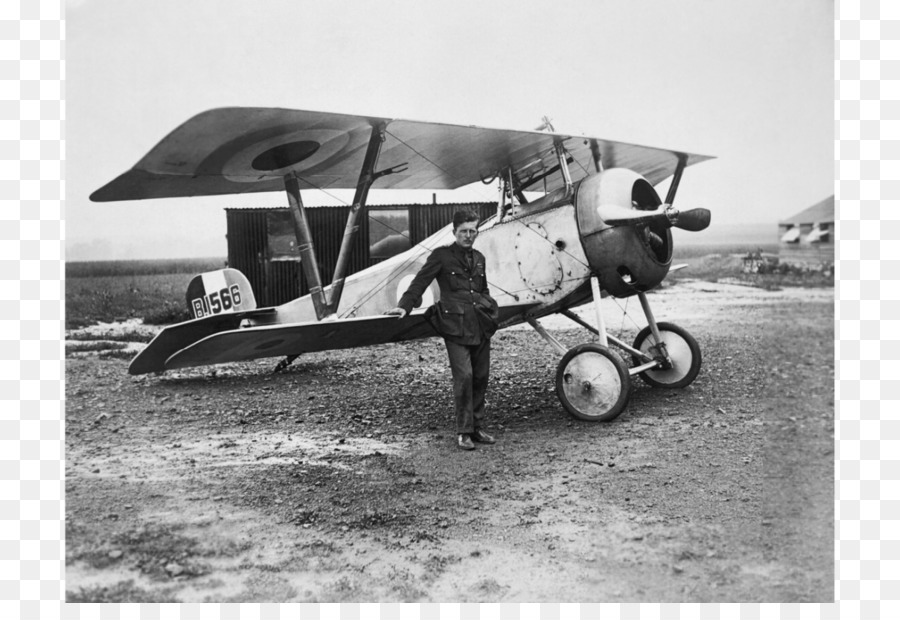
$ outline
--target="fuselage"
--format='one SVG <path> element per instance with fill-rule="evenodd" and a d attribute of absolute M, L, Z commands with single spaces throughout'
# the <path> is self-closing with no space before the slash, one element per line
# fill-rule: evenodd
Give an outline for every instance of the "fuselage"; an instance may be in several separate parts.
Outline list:
<path fill-rule="evenodd" d="M 496 215 L 482 222 L 475 246 L 487 258 L 487 276 L 491 293 L 501 307 L 501 322 L 507 325 L 542 316 L 583 303 L 590 298 L 589 278 L 596 275 L 604 292 L 617 297 L 626 297 L 655 287 L 665 276 L 671 263 L 671 235 L 667 228 L 654 231 L 650 227 L 629 225 L 610 226 L 598 214 L 598 206 L 611 203 L 632 209 L 654 210 L 661 202 L 652 186 L 638 174 L 624 169 L 611 169 L 587 177 L 567 190 L 561 189 L 532 202 L 519 205 L 505 212 L 502 218 Z M 394 307 L 433 249 L 454 242 L 453 227 L 449 225 L 412 248 L 372 267 L 347 277 L 336 318 L 353 318 L 379 315 Z M 253 325 L 296 323 L 317 320 L 311 297 L 307 295 L 280 306 L 272 316 L 251 320 Z M 421 312 L 440 297 L 437 285 L 433 283 L 423 297 Z"/>

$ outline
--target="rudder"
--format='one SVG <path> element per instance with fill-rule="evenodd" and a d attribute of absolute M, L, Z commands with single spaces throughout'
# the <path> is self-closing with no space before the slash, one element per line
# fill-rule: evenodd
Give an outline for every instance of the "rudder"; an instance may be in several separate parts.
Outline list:
<path fill-rule="evenodd" d="M 257 309 L 257 304 L 251 286 L 245 275 L 233 267 L 209 272 L 195 276 L 188 285 L 186 296 L 188 309 L 194 319 L 221 314 L 251 311 Z"/>

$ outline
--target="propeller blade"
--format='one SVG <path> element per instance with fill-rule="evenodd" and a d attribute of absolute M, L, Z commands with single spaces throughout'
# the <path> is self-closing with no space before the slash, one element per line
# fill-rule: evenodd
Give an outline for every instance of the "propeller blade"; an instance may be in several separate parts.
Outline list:
<path fill-rule="evenodd" d="M 674 227 L 693 232 L 704 230 L 709 226 L 711 219 L 711 213 L 708 209 L 698 208 L 686 211 L 677 211 L 666 204 L 652 211 L 634 209 L 612 204 L 608 204 L 597 207 L 598 214 L 609 226 L 644 224 L 658 224 L 668 227 Z"/>
<path fill-rule="evenodd" d="M 672 224 L 675 227 L 685 230 L 694 232 L 701 231 L 707 228 L 711 221 L 711 214 L 710 210 L 701 208 L 696 208 L 686 211 L 678 212 L 677 216 Z"/>
<path fill-rule="evenodd" d="M 607 224 L 611 226 L 633 224 L 648 223 L 656 221 L 668 223 L 666 209 L 662 208 L 652 211 L 635 209 L 612 204 L 598 206 L 597 212 L 601 219 Z"/>

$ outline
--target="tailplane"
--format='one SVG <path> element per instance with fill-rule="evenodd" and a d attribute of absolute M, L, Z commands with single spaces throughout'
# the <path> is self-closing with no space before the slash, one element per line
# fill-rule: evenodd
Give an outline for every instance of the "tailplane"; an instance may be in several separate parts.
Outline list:
<path fill-rule="evenodd" d="M 166 327 L 133 359 L 129 367 L 130 374 L 166 371 L 167 358 L 203 339 L 220 332 L 240 329 L 244 325 L 243 321 L 251 317 L 259 319 L 265 317 L 272 322 L 278 311 L 272 307 L 258 309 L 249 280 L 237 269 L 226 268 L 221 270 L 204 273 L 193 278 L 187 288 L 186 300 L 192 318 L 187 321 Z"/>

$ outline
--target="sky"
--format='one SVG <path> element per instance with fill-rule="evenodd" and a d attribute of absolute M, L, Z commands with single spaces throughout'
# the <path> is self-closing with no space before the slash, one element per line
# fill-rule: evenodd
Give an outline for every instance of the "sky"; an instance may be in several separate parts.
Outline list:
<path fill-rule="evenodd" d="M 222 197 L 91 203 L 89 194 L 130 168 L 167 134 L 198 112 L 225 106 L 278 107 L 532 131 L 546 114 L 556 131 L 710 155 L 717 158 L 686 169 L 675 206 L 709 208 L 713 225 L 700 236 L 726 241 L 730 231 L 770 225 L 776 241 L 776 223 L 834 193 L 833 1 L 823 0 L 756 0 L 752 2 L 700 0 L 413 1 L 193 0 L 66 0 L 66 260 L 225 257 L 225 207 L 284 207 L 284 192 Z M 431 193 L 372 190 L 368 204 L 431 201 Z M 485 187 L 437 193 L 440 202 L 496 199 L 496 191 Z M 313 192 L 303 194 L 306 205 L 349 203 L 353 193 L 337 192 L 336 198 Z"/>

